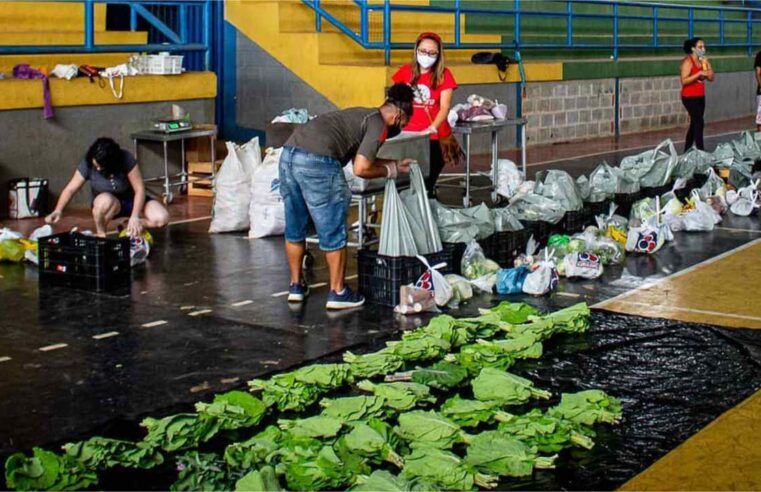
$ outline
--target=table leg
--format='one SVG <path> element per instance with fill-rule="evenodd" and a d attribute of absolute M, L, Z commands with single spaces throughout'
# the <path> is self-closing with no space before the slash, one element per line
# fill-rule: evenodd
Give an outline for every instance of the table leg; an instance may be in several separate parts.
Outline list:
<path fill-rule="evenodd" d="M 135 161 L 139 163 L 138 154 L 138 143 L 137 139 L 133 139 L 133 155 L 135 159 Z"/>
<path fill-rule="evenodd" d="M 168 167 L 168 142 L 164 140 L 163 145 L 163 153 L 165 174 L 164 176 L 165 198 L 166 203 L 171 203 L 172 197 L 170 182 Z"/>
<path fill-rule="evenodd" d="M 366 197 L 361 197 L 358 204 L 359 209 L 358 212 L 358 243 L 357 250 L 362 250 L 364 245 L 364 228 L 367 217 L 366 216 L 367 210 Z"/>
<path fill-rule="evenodd" d="M 185 158 L 185 139 L 181 139 L 181 178 L 183 182 L 188 180 L 187 179 L 187 172 Z"/>
<path fill-rule="evenodd" d="M 491 196 L 493 202 L 496 202 L 497 196 L 496 192 L 498 177 L 498 130 L 496 129 L 492 131 L 491 147 L 492 155 L 492 191 Z"/>
<path fill-rule="evenodd" d="M 521 150 L 522 168 L 524 179 L 528 179 L 527 174 L 526 168 L 527 164 L 526 153 L 526 125 L 525 123 L 520 126 L 521 132 Z"/>
<path fill-rule="evenodd" d="M 216 138 L 213 134 L 210 138 L 211 148 L 211 167 L 212 181 L 216 175 Z"/>
<path fill-rule="evenodd" d="M 471 160 L 471 143 L 469 134 L 465 134 L 464 137 L 466 149 L 466 154 L 465 187 L 465 196 L 463 200 L 464 206 L 466 208 L 470 206 L 470 198 Z"/>

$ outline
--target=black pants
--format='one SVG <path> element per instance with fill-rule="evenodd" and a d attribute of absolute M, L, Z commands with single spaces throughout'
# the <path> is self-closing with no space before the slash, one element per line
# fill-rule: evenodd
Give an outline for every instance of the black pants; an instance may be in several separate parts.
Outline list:
<path fill-rule="evenodd" d="M 428 192 L 429 197 L 435 197 L 435 186 L 439 176 L 443 169 L 445 164 L 443 159 L 440 145 L 438 140 L 430 139 L 430 172 L 425 181 L 426 188 Z"/>
<path fill-rule="evenodd" d="M 705 97 L 682 97 L 682 102 L 690 117 L 690 121 L 689 128 L 686 135 L 685 146 L 684 148 L 685 152 L 694 144 L 699 150 L 704 150 L 703 138 L 705 103 Z"/>

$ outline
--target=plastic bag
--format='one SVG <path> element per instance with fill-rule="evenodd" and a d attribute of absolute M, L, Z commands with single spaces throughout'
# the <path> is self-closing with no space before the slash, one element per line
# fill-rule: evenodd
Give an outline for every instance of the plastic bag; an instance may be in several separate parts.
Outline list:
<path fill-rule="evenodd" d="M 717 175 L 713 169 L 709 169 L 706 181 L 703 185 L 699 190 L 699 193 L 702 200 L 706 200 L 707 198 L 715 195 L 719 193 L 719 190 L 725 189 L 725 184 L 723 180 Z"/>
<path fill-rule="evenodd" d="M 0 240 L 0 261 L 20 262 L 25 258 L 25 248 L 19 239 L 6 239 L 4 240 Z"/>
<path fill-rule="evenodd" d="M 453 274 L 449 274 L 444 276 L 452 289 L 452 297 L 447 305 L 449 307 L 454 309 L 458 308 L 460 304 L 472 298 L 473 296 L 473 289 L 472 285 L 468 280 L 461 276 Z"/>
<path fill-rule="evenodd" d="M 251 201 L 249 209 L 250 229 L 249 238 L 259 238 L 276 235 L 282 235 L 285 231 L 285 212 L 284 205 L 280 191 L 279 164 L 282 148 L 274 149 L 268 148 L 265 157 L 253 170 L 251 182 Z"/>
<path fill-rule="evenodd" d="M 519 220 L 540 221 L 544 221 L 554 224 L 560 221 L 565 214 L 565 209 L 552 199 L 533 193 L 527 194 L 520 194 L 515 197 L 508 207 L 511 211 Z"/>
<path fill-rule="evenodd" d="M 524 227 L 515 215 L 513 211 L 508 208 L 499 208 L 497 209 L 491 209 L 491 213 L 494 224 L 495 232 L 516 231 L 524 229 Z"/>
<path fill-rule="evenodd" d="M 761 158 L 761 148 L 750 131 L 743 131 L 740 135 L 739 139 L 732 141 L 732 145 L 735 153 L 735 161 L 748 159 L 752 161 Z"/>
<path fill-rule="evenodd" d="M 507 198 L 511 198 L 517 193 L 520 186 L 524 181 L 524 177 L 513 161 L 506 159 L 499 159 L 497 162 L 497 177 L 496 190 L 497 194 Z"/>
<path fill-rule="evenodd" d="M 534 265 L 535 260 L 535 256 L 538 250 L 539 246 L 538 242 L 534 238 L 532 234 L 527 242 L 526 246 L 525 253 L 521 254 L 514 261 L 514 267 L 526 266 L 530 267 Z"/>
<path fill-rule="evenodd" d="M 580 198 L 584 201 L 589 201 L 591 191 L 589 179 L 585 176 L 582 175 L 577 178 L 576 183 L 576 187 Z"/>
<path fill-rule="evenodd" d="M 745 157 L 741 159 L 735 159 L 730 167 L 730 173 L 728 179 L 729 184 L 737 188 L 741 188 L 746 186 L 751 182 L 755 160 L 749 157 Z"/>
<path fill-rule="evenodd" d="M 654 216 L 649 219 L 640 227 L 633 227 L 629 229 L 626 247 L 626 251 L 629 252 L 652 254 L 658 251 L 666 241 L 670 231 L 667 225 L 658 221 L 657 216 Z"/>
<path fill-rule="evenodd" d="M 496 273 L 489 273 L 491 274 L 484 275 L 475 279 L 471 280 L 471 285 L 481 291 L 487 293 L 492 293 L 496 282 Z"/>
<path fill-rule="evenodd" d="M 429 202 L 422 172 L 418 164 L 411 164 L 410 169 L 410 188 L 400 193 L 400 197 L 408 216 L 408 220 L 415 232 L 413 236 L 419 254 L 431 254 L 442 250 L 442 245 L 437 225 Z"/>
<path fill-rule="evenodd" d="M 439 312 L 433 294 L 430 290 L 409 285 L 400 287 L 400 304 L 393 308 L 395 312 L 403 314 L 417 314 L 425 312 Z"/>
<path fill-rule="evenodd" d="M 630 214 L 630 224 L 637 226 L 639 225 L 648 219 L 656 215 L 657 211 L 656 200 L 649 198 L 645 198 L 634 203 L 632 206 Z"/>
<path fill-rule="evenodd" d="M 24 238 L 24 235 L 18 232 L 12 230 L 8 228 L 0 228 L 0 241 L 18 239 Z"/>
<path fill-rule="evenodd" d="M 560 170 L 548 170 L 537 173 L 535 194 L 536 193 L 552 200 L 561 207 L 564 212 L 580 210 L 583 206 L 583 202 L 573 179 L 567 172 Z"/>
<path fill-rule="evenodd" d="M 732 195 L 727 194 L 727 202 L 729 203 L 731 197 L 731 201 L 729 209 L 734 215 L 743 216 L 749 216 L 756 210 L 754 209 L 761 207 L 761 203 L 759 203 L 759 194 L 757 190 L 758 185 L 758 181 L 754 181 L 748 186 L 740 189 Z"/>
<path fill-rule="evenodd" d="M 437 270 L 447 265 L 445 263 L 441 263 L 431 266 L 425 257 L 421 256 L 416 257 L 426 266 L 426 270 L 417 281 L 414 287 L 426 289 L 432 292 L 437 306 L 446 306 L 452 296 L 452 288 L 443 275 Z"/>
<path fill-rule="evenodd" d="M 721 222 L 721 216 L 716 213 L 711 206 L 696 197 L 695 202 L 695 208 L 683 215 L 684 227 L 686 231 L 709 231 L 713 230 L 715 225 Z"/>
<path fill-rule="evenodd" d="M 618 177 L 613 168 L 604 161 L 589 175 L 589 185 L 590 189 L 589 196 L 586 200 L 595 203 L 611 198 L 618 190 Z"/>
<path fill-rule="evenodd" d="M 381 228 L 378 253 L 382 255 L 395 257 L 406 256 L 416 256 L 421 253 L 418 250 L 406 211 L 397 191 L 395 180 L 387 180 L 385 188 Z"/>
<path fill-rule="evenodd" d="M 505 295 L 510 294 L 519 294 L 523 292 L 523 286 L 526 278 L 530 272 L 529 268 L 525 266 L 520 266 L 520 267 L 508 269 L 500 269 L 496 274 L 496 283 L 495 285 L 497 293 Z"/>
<path fill-rule="evenodd" d="M 231 142 L 226 142 L 228 154 L 214 180 L 214 198 L 211 223 L 209 233 L 233 232 L 248 229 L 250 224 L 249 215 L 249 208 L 251 201 L 251 177 L 253 169 L 238 157 L 238 148 Z"/>
<path fill-rule="evenodd" d="M 569 278 L 576 278 L 595 279 L 601 276 L 604 268 L 601 260 L 598 256 L 590 252 L 576 252 L 567 254 L 563 259 L 565 276 Z"/>
<path fill-rule="evenodd" d="M 689 178 L 696 174 L 705 174 L 713 166 L 715 159 L 713 155 L 697 148 L 693 146 L 686 152 L 678 158 L 678 162 L 673 174 L 675 178 L 682 177 Z"/>
<path fill-rule="evenodd" d="M 501 268 L 494 260 L 487 259 L 482 249 L 476 240 L 471 240 L 468 244 L 462 258 L 461 269 L 463 276 L 469 280 L 473 280 L 487 275 L 496 273 Z"/>
<path fill-rule="evenodd" d="M 735 157 L 734 149 L 731 143 L 722 143 L 718 144 L 716 148 L 712 154 L 714 161 L 714 165 L 717 167 L 730 167 Z"/>
<path fill-rule="evenodd" d="M 495 226 L 492 214 L 488 207 L 483 203 L 475 207 L 465 208 L 460 211 L 463 215 L 471 219 L 474 225 L 477 227 L 478 231 L 476 239 L 483 239 L 492 235 L 495 231 Z"/>
<path fill-rule="evenodd" d="M 665 185 L 671 180 L 672 174 L 678 163 L 678 155 L 672 141 L 669 138 L 660 144 L 654 149 L 652 159 L 652 166 L 649 171 L 642 176 L 640 180 L 641 187 L 656 187 Z"/>
<path fill-rule="evenodd" d="M 447 243 L 467 243 L 476 238 L 479 233 L 479 228 L 470 217 L 466 216 L 459 210 L 451 209 L 434 200 L 430 200 L 430 204 L 437 224 L 441 241 Z"/>
<path fill-rule="evenodd" d="M 523 284 L 523 292 L 527 294 L 539 296 L 544 295 L 556 289 L 559 279 L 558 273 L 554 263 L 547 258 L 545 258 L 536 269 L 527 275 Z"/>
<path fill-rule="evenodd" d="M 145 230 L 138 236 L 130 236 L 126 229 L 119 232 L 119 237 L 129 237 L 130 243 L 130 262 L 133 267 L 140 264 L 145 263 L 150 253 L 153 243 L 153 237 L 149 232 Z"/>
<path fill-rule="evenodd" d="M 623 242 L 610 237 L 597 238 L 595 242 L 590 245 L 592 252 L 599 257 L 603 265 L 610 264 L 617 264 L 622 263 L 625 258 L 625 248 L 626 236 L 624 233 Z"/>

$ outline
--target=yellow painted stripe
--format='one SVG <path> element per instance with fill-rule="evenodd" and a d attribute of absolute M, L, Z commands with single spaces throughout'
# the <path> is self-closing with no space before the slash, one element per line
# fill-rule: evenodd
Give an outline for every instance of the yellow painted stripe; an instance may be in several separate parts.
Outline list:
<path fill-rule="evenodd" d="M 595 307 L 626 314 L 674 319 L 689 322 L 704 323 L 733 328 L 748 328 L 761 329 L 761 303 L 753 301 L 752 297 L 756 291 L 758 280 L 761 276 L 761 240 L 756 240 L 741 247 L 734 251 L 708 261 L 658 282 L 596 305 Z"/>
<path fill-rule="evenodd" d="M 212 98 L 216 97 L 216 75 L 211 72 L 192 72 L 179 75 L 156 76 L 152 75 L 125 77 L 123 99 L 116 99 L 107 83 L 101 88 L 97 82 L 91 84 L 87 78 L 77 78 L 70 81 L 54 78 L 50 80 L 52 102 L 54 107 L 110 104 L 118 104 Z M 17 80 L 11 79 L 2 81 L 3 89 L 0 93 L 0 110 L 38 108 L 42 108 L 42 82 L 38 80 Z M 114 83 L 118 90 L 119 83 L 118 78 Z"/>
<path fill-rule="evenodd" d="M 761 390 L 739 405 L 725 413 L 702 430 L 640 474 L 625 484 L 620 490 L 633 491 L 647 491 L 698 490 L 702 491 L 727 490 L 761 490 L 761 446 L 758 441 L 761 431 Z"/>

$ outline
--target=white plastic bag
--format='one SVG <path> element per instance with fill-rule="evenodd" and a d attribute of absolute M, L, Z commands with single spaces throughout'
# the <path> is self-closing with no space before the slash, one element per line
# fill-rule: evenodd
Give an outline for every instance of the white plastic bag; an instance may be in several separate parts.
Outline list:
<path fill-rule="evenodd" d="M 540 262 L 538 267 L 527 276 L 523 284 L 523 292 L 527 294 L 539 296 L 544 295 L 552 291 L 557 287 L 559 276 L 554 263 L 549 258 L 550 254 L 548 253 L 543 261 Z"/>
<path fill-rule="evenodd" d="M 517 193 L 520 186 L 524 181 L 524 178 L 514 162 L 508 159 L 499 159 L 497 163 L 497 177 L 496 190 L 497 194 L 507 198 L 511 198 Z"/>
<path fill-rule="evenodd" d="M 452 297 L 447 306 L 454 309 L 458 308 L 461 303 L 470 299 L 473 297 L 473 286 L 466 278 L 453 274 L 444 275 L 452 290 Z"/>
<path fill-rule="evenodd" d="M 595 279 L 601 276 L 603 272 L 603 266 L 602 262 L 598 256 L 590 252 L 584 252 L 567 254 L 563 259 L 565 275 L 569 278 L 576 278 Z"/>
<path fill-rule="evenodd" d="M 406 285 L 400 287 L 400 304 L 395 307 L 394 311 L 401 314 L 417 314 L 425 312 L 440 312 L 437 307 L 434 298 L 433 293 L 427 289 L 416 287 L 412 285 Z"/>
<path fill-rule="evenodd" d="M 501 268 L 494 260 L 487 259 L 482 249 L 476 240 L 471 240 L 468 244 L 462 258 L 461 265 L 461 270 L 464 277 L 470 280 L 477 279 L 486 275 L 494 274 Z"/>
<path fill-rule="evenodd" d="M 214 201 L 209 232 L 214 233 L 241 231 L 249 228 L 249 208 L 251 200 L 251 175 L 253 170 L 239 158 L 236 145 L 231 142 L 226 142 L 228 154 L 214 180 Z"/>
<path fill-rule="evenodd" d="M 426 289 L 432 292 L 437 306 L 446 306 L 453 294 L 451 286 L 444 276 L 437 270 L 446 266 L 446 263 L 441 263 L 431 266 L 425 257 L 418 255 L 417 258 L 425 265 L 427 269 L 414 286 L 418 288 Z"/>
<path fill-rule="evenodd" d="M 629 229 L 626 246 L 626 251 L 629 252 L 652 254 L 658 251 L 668 239 L 670 232 L 669 226 L 664 223 L 659 222 L 657 215 L 645 221 L 641 227 L 633 227 Z"/>
<path fill-rule="evenodd" d="M 280 192 L 279 163 L 282 148 L 275 149 L 269 148 L 264 159 L 259 165 L 254 168 L 251 181 L 251 199 L 249 211 L 250 227 L 249 238 L 257 238 L 283 234 L 285 230 L 285 217 L 284 206 Z"/>

